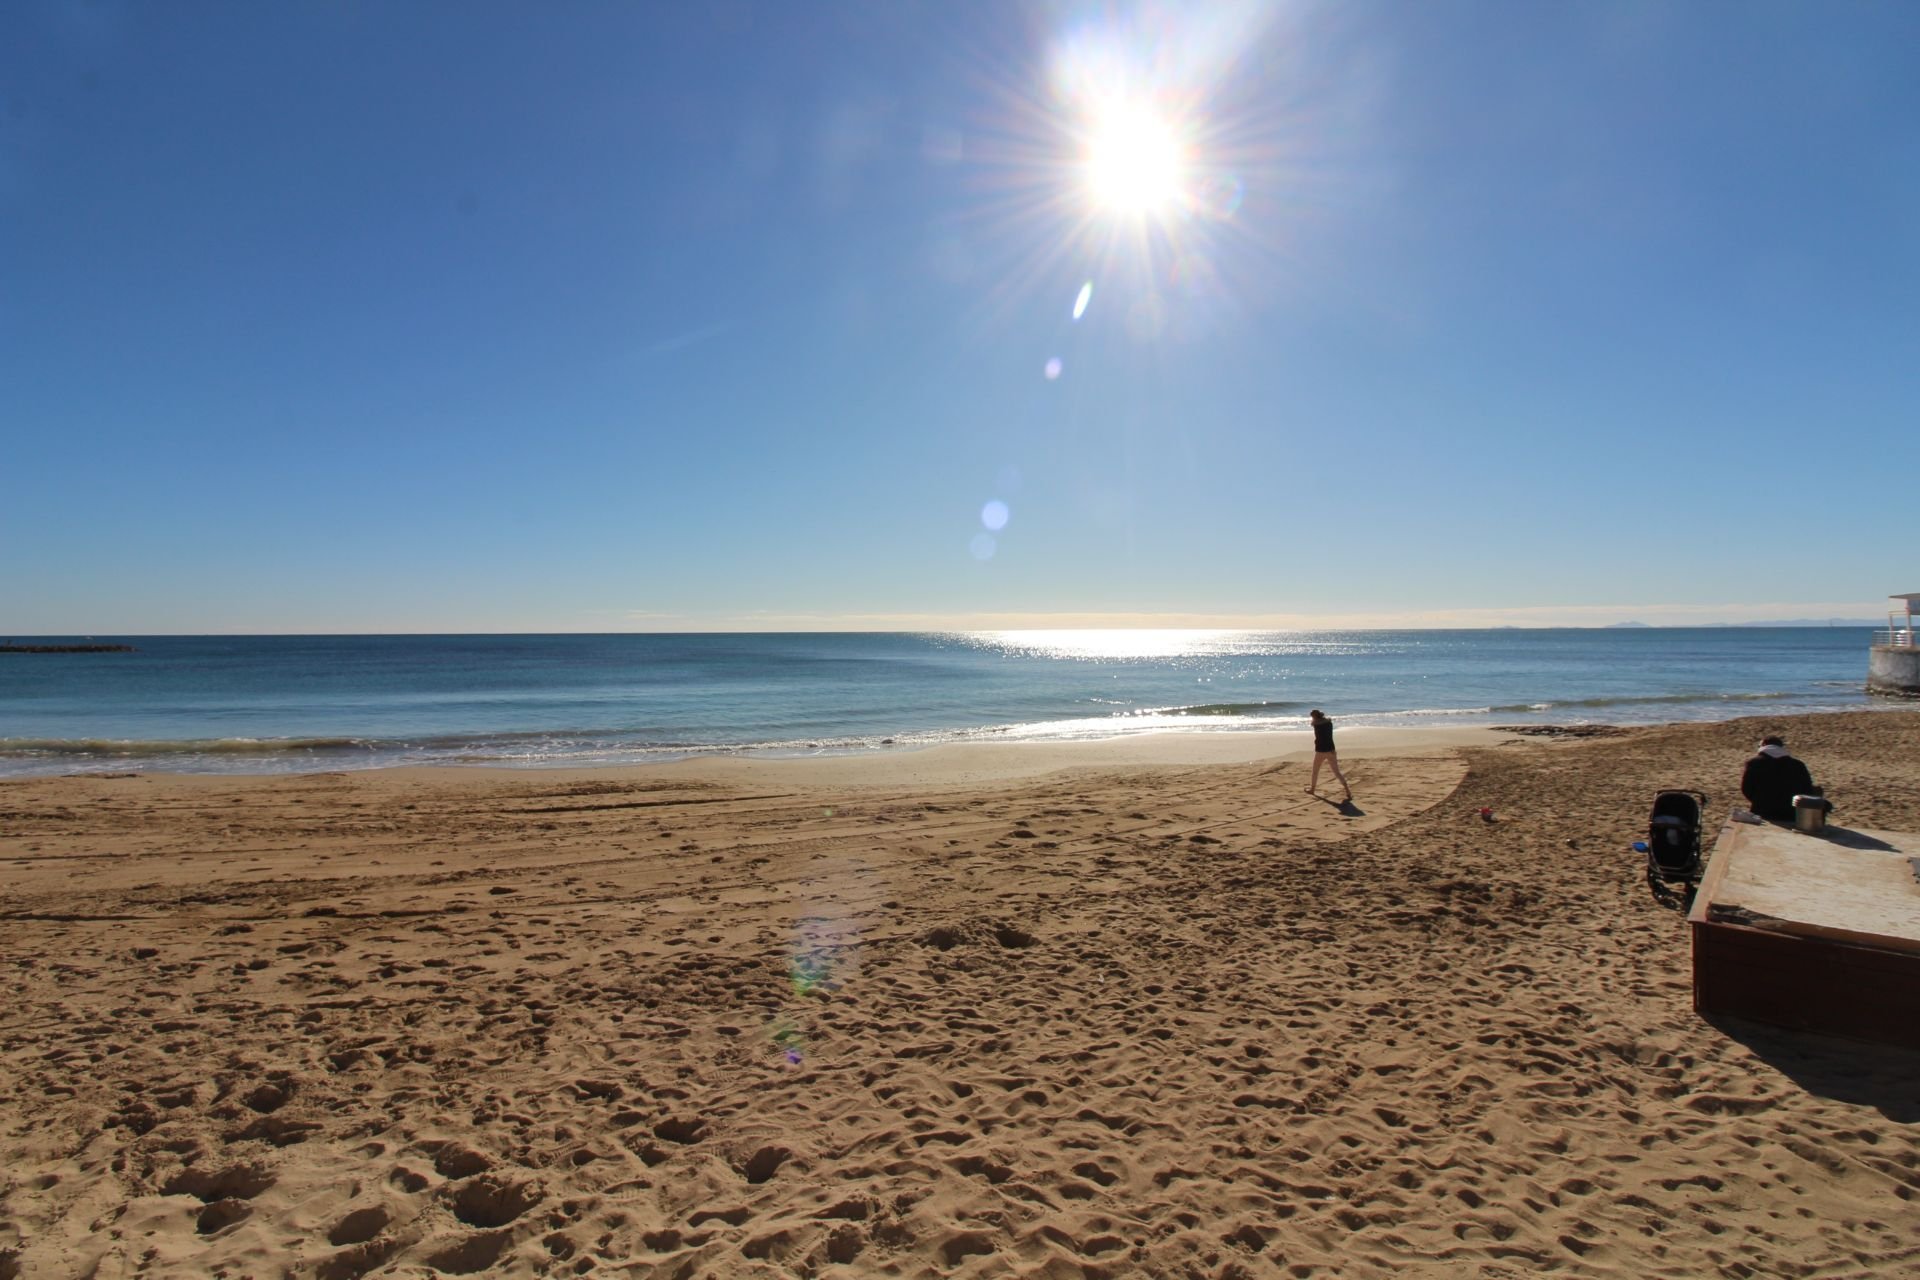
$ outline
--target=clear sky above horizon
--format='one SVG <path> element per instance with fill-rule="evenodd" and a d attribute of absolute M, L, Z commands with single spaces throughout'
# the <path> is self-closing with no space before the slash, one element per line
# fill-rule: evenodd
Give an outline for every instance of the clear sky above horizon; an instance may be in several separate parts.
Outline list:
<path fill-rule="evenodd" d="M 1884 614 L 1886 593 L 1919 590 L 1920 4 L 1886 2 L 1155 4 L 94 3 L 29 0 L 0 7 L 0 624 L 10 634 L 1128 625 L 1411 625 L 1725 621 Z"/>

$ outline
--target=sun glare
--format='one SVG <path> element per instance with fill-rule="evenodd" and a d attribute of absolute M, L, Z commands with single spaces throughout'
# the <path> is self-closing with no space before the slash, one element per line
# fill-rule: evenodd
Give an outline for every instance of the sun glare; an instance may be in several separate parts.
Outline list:
<path fill-rule="evenodd" d="M 1242 635 L 1238 631 L 1204 629 L 1119 628 L 1115 629 L 1076 629 L 1008 630 L 978 633 L 979 641 L 1016 651 L 1036 653 L 1052 657 L 1091 660 L 1116 660 L 1151 657 L 1199 656 Z"/>
<path fill-rule="evenodd" d="M 1183 198 L 1187 163 L 1183 145 L 1171 124 L 1147 105 L 1134 103 L 1110 103 L 1095 120 L 1089 141 L 1085 173 L 1092 198 L 1101 210 L 1132 217 L 1161 215 L 1171 212 Z"/>
<path fill-rule="evenodd" d="M 983 294 L 983 306 L 1025 306 L 1037 288 L 1053 289 L 1051 307 L 1072 299 L 1073 349 L 1036 350 L 1028 367 L 1049 384 L 1100 376 L 1099 362 L 1082 359 L 1087 345 L 1122 339 L 1149 345 L 1165 337 L 1187 343 L 1222 331 L 1251 293 L 1268 282 L 1263 260 L 1281 230 L 1275 194 L 1294 178 L 1284 162 L 1299 115 L 1291 109 L 1292 79 L 1268 87 L 1265 68 L 1291 71 L 1294 45 L 1265 36 L 1268 26 L 1289 19 L 1294 0 L 1226 0 L 1210 5 L 1180 5 L 1158 0 L 1110 0 L 1096 5 L 1049 37 L 1042 78 L 1034 80 L 1021 33 L 1001 55 L 984 59 L 977 72 L 992 106 L 967 135 L 964 152 L 982 180 L 974 211 L 1000 241 L 999 285 Z M 956 235 L 951 260 L 967 261 L 966 245 Z"/>

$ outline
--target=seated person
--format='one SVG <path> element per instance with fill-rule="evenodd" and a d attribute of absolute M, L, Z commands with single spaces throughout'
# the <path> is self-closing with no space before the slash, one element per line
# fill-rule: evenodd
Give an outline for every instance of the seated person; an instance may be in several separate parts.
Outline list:
<path fill-rule="evenodd" d="M 1757 753 L 1746 762 L 1740 787 L 1753 812 L 1766 819 L 1789 823 L 1794 818 L 1793 797 L 1797 794 L 1817 794 L 1818 790 L 1806 765 L 1788 753 L 1781 738 L 1772 735 L 1765 737 Z"/>

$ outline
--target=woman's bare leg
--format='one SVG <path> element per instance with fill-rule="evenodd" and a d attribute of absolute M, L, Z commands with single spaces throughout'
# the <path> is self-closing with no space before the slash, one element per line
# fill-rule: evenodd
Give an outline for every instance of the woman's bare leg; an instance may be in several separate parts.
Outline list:
<path fill-rule="evenodd" d="M 1345 790 L 1345 801 L 1350 801 L 1352 797 L 1350 784 L 1341 771 L 1337 757 L 1337 753 L 1327 753 L 1327 758 L 1330 764 L 1335 778 L 1339 780 Z"/>

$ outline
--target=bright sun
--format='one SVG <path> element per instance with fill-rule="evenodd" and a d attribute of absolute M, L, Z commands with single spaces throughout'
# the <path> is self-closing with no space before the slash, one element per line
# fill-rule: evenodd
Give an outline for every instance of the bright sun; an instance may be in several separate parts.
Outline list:
<path fill-rule="evenodd" d="M 1184 195 L 1186 156 L 1180 139 L 1169 122 L 1145 104 L 1114 103 L 1097 116 L 1090 138 L 1086 175 L 1092 197 L 1101 209 L 1128 216 L 1162 215 L 1171 211 Z"/>

